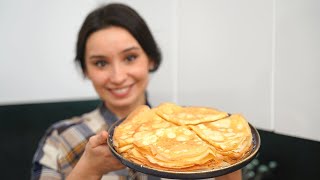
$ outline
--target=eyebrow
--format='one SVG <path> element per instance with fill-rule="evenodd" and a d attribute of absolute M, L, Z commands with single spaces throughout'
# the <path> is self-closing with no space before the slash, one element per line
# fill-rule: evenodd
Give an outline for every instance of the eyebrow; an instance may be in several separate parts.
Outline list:
<path fill-rule="evenodd" d="M 140 48 L 136 46 L 131 47 L 127 48 L 120 52 L 123 53 L 133 50 L 139 50 Z"/>
<path fill-rule="evenodd" d="M 102 55 L 101 55 L 93 55 L 88 58 L 90 59 L 101 59 L 106 57 Z"/>
<path fill-rule="evenodd" d="M 136 46 L 132 46 L 132 47 L 127 48 L 121 51 L 119 54 L 121 54 L 134 50 L 140 50 L 140 48 Z M 93 55 L 88 58 L 90 59 L 99 59 L 106 58 L 106 56 L 102 55 Z"/>

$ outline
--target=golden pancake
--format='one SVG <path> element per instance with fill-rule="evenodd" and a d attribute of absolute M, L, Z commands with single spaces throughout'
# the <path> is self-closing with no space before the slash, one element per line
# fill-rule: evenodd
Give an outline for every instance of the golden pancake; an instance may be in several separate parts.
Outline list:
<path fill-rule="evenodd" d="M 139 152 L 145 156 L 151 163 L 157 164 L 164 167 L 173 168 L 183 168 L 193 166 L 196 164 L 203 164 L 212 159 L 211 151 L 209 146 L 203 141 L 193 132 L 187 128 L 183 126 L 173 126 L 175 127 L 163 128 L 159 129 L 153 132 L 154 133 L 144 131 L 144 132 L 137 133 L 134 137 L 137 137 L 137 141 L 133 142 Z"/>
<path fill-rule="evenodd" d="M 150 114 L 151 111 L 149 107 L 145 105 L 142 105 L 137 108 L 131 113 L 130 114 L 114 131 L 114 137 L 115 141 L 114 142 L 115 147 L 119 152 L 121 148 L 125 146 L 133 143 L 133 136 L 136 132 L 137 129 L 144 123 L 150 121 L 152 114 Z M 123 152 L 123 150 L 120 151 Z"/>
<path fill-rule="evenodd" d="M 220 157 L 228 162 L 242 158 L 251 146 L 252 142 L 252 136 L 250 128 L 248 124 L 242 116 L 238 114 L 234 114 L 229 117 L 217 121 L 195 125 L 190 126 L 200 137 L 206 141 L 211 144 L 216 151 L 216 153 L 222 155 Z"/>
<path fill-rule="evenodd" d="M 235 163 L 245 157 L 251 149 L 252 145 L 252 136 L 250 128 L 243 116 L 236 114 L 230 116 L 226 113 L 212 108 L 202 107 L 182 107 L 172 103 L 164 103 L 152 109 L 146 106 L 140 106 L 127 117 L 120 125 L 115 128 L 113 139 L 115 149 L 125 158 L 131 161 L 142 165 L 161 170 L 186 171 L 217 168 L 226 166 Z"/>
<path fill-rule="evenodd" d="M 164 103 L 155 108 L 155 110 L 158 115 L 162 117 L 166 120 L 176 124 L 179 125 L 193 125 L 206 122 L 211 122 L 228 116 L 228 113 L 220 111 L 216 109 L 205 107 L 181 107 L 176 105 L 172 103 Z"/>
<path fill-rule="evenodd" d="M 149 121 L 142 123 L 136 131 L 136 132 L 147 131 L 151 131 L 156 130 L 160 128 L 165 128 L 175 126 L 175 125 L 163 119 L 163 118 L 156 114 L 157 113 L 153 110 L 152 110 L 149 112 L 150 116 Z"/>

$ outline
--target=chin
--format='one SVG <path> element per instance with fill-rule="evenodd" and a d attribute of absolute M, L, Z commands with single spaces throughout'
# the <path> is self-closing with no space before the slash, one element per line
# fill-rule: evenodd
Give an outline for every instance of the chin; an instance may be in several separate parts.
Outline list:
<path fill-rule="evenodd" d="M 133 105 L 136 105 L 138 101 L 141 101 L 141 97 L 142 99 L 144 95 L 144 91 L 143 93 L 135 93 L 123 98 L 116 98 L 111 95 L 112 96 L 105 96 L 104 100 L 111 106 L 113 106 L 115 108 L 124 108 L 129 107 Z M 139 94 L 141 95 L 136 95 Z"/>
<path fill-rule="evenodd" d="M 113 106 L 118 108 L 122 108 L 130 106 L 136 102 L 136 100 L 132 98 L 124 98 L 126 99 L 115 100 L 109 101 L 111 106 L 112 104 Z"/>

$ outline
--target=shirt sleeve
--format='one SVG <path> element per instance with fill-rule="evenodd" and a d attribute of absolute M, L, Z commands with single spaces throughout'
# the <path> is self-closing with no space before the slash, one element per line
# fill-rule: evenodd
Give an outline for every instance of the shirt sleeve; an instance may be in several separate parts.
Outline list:
<path fill-rule="evenodd" d="M 46 132 L 44 136 L 40 141 L 32 162 L 31 179 L 34 180 L 50 179 L 55 180 L 64 179 L 64 175 L 59 171 L 58 159 L 59 153 L 59 138 L 57 135 L 57 131 L 53 128 L 55 127 L 50 127 Z"/>

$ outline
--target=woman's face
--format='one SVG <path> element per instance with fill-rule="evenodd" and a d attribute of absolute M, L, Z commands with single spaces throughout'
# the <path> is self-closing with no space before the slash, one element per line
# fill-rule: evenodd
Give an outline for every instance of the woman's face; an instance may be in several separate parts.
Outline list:
<path fill-rule="evenodd" d="M 85 53 L 86 76 L 91 80 L 96 91 L 109 108 L 124 108 L 129 107 L 138 103 L 140 104 L 145 102 L 145 91 L 148 83 L 149 69 L 153 67 L 153 61 L 150 61 L 148 57 L 140 45 L 136 40 L 126 29 L 119 27 L 110 27 L 97 31 L 90 35 L 87 41 Z"/>

